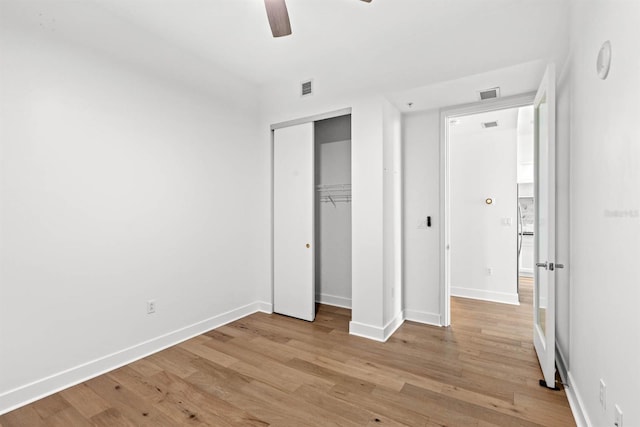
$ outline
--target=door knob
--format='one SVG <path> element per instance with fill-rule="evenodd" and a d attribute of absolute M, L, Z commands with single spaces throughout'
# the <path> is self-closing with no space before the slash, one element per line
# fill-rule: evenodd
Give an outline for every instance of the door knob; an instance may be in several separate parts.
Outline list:
<path fill-rule="evenodd" d="M 546 269 L 548 268 L 548 263 L 546 262 L 542 263 L 536 263 L 536 267 L 538 267 Z"/>
<path fill-rule="evenodd" d="M 306 245 L 306 248 L 310 248 L 310 244 L 308 242 Z"/>

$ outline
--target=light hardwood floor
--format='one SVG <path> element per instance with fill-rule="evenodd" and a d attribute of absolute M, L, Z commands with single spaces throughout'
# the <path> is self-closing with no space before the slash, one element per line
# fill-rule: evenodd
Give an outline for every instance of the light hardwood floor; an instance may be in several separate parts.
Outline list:
<path fill-rule="evenodd" d="M 287 426 L 330 426 L 400 425 L 417 426 L 570 426 L 574 424 L 564 391 L 551 391 L 537 385 L 541 375 L 532 344 L 531 286 L 523 282 L 520 307 L 456 298 L 452 300 L 452 326 L 448 329 L 407 322 L 384 344 L 348 335 L 349 310 L 320 305 L 316 321 L 311 323 L 277 315 L 255 314 L 4 415 L 0 419 L 1 426 L 152 426 L 175 425 L 254 426 L 278 425 Z"/>

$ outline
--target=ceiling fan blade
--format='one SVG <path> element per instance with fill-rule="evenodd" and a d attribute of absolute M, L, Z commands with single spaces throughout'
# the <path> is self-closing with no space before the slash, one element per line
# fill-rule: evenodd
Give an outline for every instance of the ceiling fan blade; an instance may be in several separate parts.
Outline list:
<path fill-rule="evenodd" d="M 269 22 L 273 36 L 274 37 L 280 37 L 290 35 L 292 32 L 288 13 L 285 0 L 265 0 L 265 5 Z"/>

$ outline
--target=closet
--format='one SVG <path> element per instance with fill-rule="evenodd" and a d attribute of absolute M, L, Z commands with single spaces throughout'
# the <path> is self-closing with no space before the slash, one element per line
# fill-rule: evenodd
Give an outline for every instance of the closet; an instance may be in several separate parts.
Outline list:
<path fill-rule="evenodd" d="M 335 117 L 277 128 L 273 131 L 273 296 L 274 312 L 311 321 L 315 318 L 316 302 L 351 308 L 351 115 Z"/>

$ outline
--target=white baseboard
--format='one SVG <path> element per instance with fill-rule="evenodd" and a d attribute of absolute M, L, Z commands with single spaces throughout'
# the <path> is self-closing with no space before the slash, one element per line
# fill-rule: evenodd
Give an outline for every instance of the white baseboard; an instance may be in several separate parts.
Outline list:
<path fill-rule="evenodd" d="M 271 313 L 271 304 L 263 302 L 254 302 L 163 335 L 77 366 L 0 394 L 0 415 L 62 390 L 83 382 L 167 348 L 211 330 L 259 311 Z"/>
<path fill-rule="evenodd" d="M 534 273 L 533 269 L 531 268 L 520 268 L 519 270 L 519 274 L 520 276 L 529 277 L 533 277 Z"/>
<path fill-rule="evenodd" d="M 564 355 L 556 343 L 555 355 L 556 359 L 556 364 L 563 383 L 567 383 L 568 364 L 566 359 Z"/>
<path fill-rule="evenodd" d="M 560 376 L 564 385 L 565 385 L 564 390 L 568 400 L 577 427 L 592 427 L 592 425 L 585 410 L 585 407 L 578 391 L 574 380 L 568 368 L 568 364 L 564 355 L 556 345 L 556 362 Z"/>
<path fill-rule="evenodd" d="M 439 314 L 432 313 L 415 310 L 405 309 L 404 314 L 405 320 L 436 326 L 442 326 L 441 317 Z"/>
<path fill-rule="evenodd" d="M 578 427 L 592 427 L 593 425 L 590 421 L 586 409 L 586 407 L 577 388 L 575 381 L 570 371 L 567 374 L 568 386 L 565 390 L 574 418 Z"/>
<path fill-rule="evenodd" d="M 383 327 L 369 325 L 353 321 L 349 322 L 349 334 L 381 342 L 386 342 L 389 337 L 401 326 L 404 321 L 404 314 L 401 310 L 395 318 L 390 321 Z"/>
<path fill-rule="evenodd" d="M 349 326 L 349 334 L 373 340 L 381 342 L 384 342 L 384 328 L 365 324 L 353 321 L 350 321 Z"/>
<path fill-rule="evenodd" d="M 387 323 L 384 328 L 384 341 L 387 341 L 390 336 L 402 325 L 405 319 L 402 309 L 396 316 L 396 317 Z"/>
<path fill-rule="evenodd" d="M 257 308 L 256 312 L 257 311 L 269 314 L 273 314 L 273 304 L 267 302 L 259 301 L 255 303 Z"/>
<path fill-rule="evenodd" d="M 457 287 L 451 286 L 451 296 L 482 300 L 515 305 L 519 305 L 518 293 L 507 293 L 491 291 Z"/>
<path fill-rule="evenodd" d="M 326 294 L 317 294 L 316 297 L 316 302 L 319 303 L 334 306 L 351 309 L 352 305 L 352 299 L 348 298 L 337 296 Z"/>

